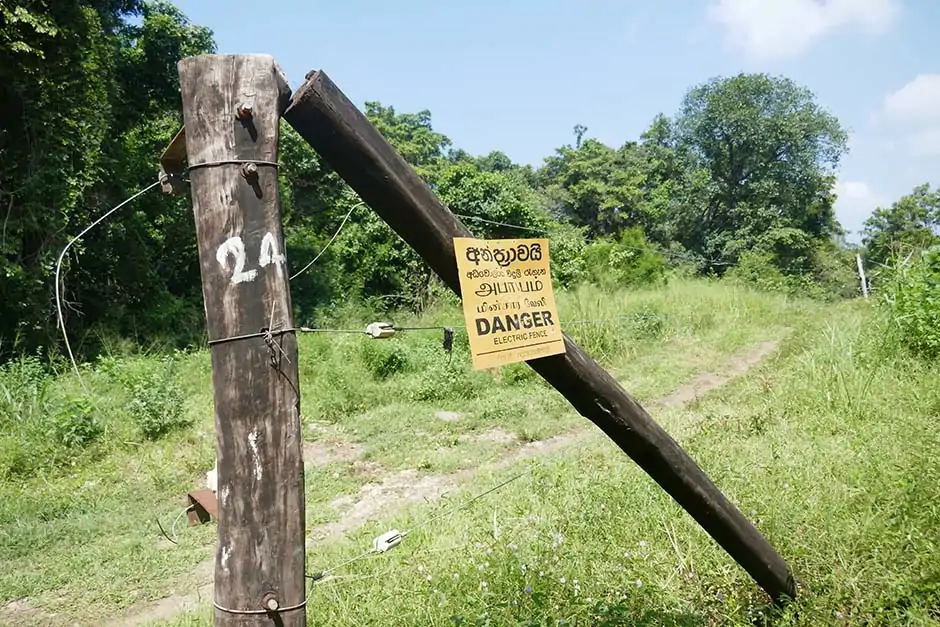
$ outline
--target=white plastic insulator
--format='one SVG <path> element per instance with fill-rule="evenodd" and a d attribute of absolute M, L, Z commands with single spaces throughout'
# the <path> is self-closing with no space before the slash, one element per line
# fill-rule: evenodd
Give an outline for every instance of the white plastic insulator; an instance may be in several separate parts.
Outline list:
<path fill-rule="evenodd" d="M 392 337 L 395 333 L 395 329 L 391 323 L 383 322 L 374 322 L 366 326 L 365 333 L 374 339 L 382 339 Z"/>
<path fill-rule="evenodd" d="M 400 531 L 396 530 L 391 530 L 380 535 L 373 540 L 373 550 L 378 553 L 383 553 L 396 546 L 401 543 L 403 537 Z"/>
<path fill-rule="evenodd" d="M 218 474 L 217 463 L 214 468 L 206 473 L 206 484 L 208 489 L 215 493 L 218 491 Z"/>

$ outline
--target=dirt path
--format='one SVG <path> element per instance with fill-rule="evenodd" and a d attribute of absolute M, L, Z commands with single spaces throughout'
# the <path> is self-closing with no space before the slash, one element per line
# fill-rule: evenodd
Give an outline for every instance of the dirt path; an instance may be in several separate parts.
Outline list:
<path fill-rule="evenodd" d="M 312 528 L 307 541 L 308 548 L 314 543 L 346 534 L 378 515 L 389 516 L 412 504 L 437 501 L 447 492 L 451 492 L 481 471 L 490 471 L 509 466 L 519 461 L 548 454 L 566 448 L 594 432 L 588 423 L 551 438 L 527 443 L 510 450 L 497 461 L 487 465 L 444 475 L 423 475 L 412 469 L 388 474 L 378 482 L 363 486 L 357 495 L 339 497 L 331 505 L 342 512 L 339 520 Z M 647 408 L 680 406 L 725 385 L 733 379 L 746 373 L 776 350 L 781 340 L 769 340 L 731 357 L 721 371 L 700 374 L 668 395 L 646 404 Z M 213 597 L 213 560 L 208 560 L 195 568 L 188 578 L 194 587 L 191 593 L 168 597 L 151 604 L 132 607 L 122 620 L 111 624 L 121 627 L 137 627 L 154 621 L 170 619 L 181 613 L 196 609 Z M 318 459 L 350 459 L 355 456 L 349 444 L 344 444 L 339 451 L 316 451 Z"/>

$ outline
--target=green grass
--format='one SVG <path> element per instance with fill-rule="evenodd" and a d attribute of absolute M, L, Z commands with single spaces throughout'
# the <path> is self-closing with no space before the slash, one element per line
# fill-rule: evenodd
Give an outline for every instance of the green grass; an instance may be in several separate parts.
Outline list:
<path fill-rule="evenodd" d="M 792 564 L 809 586 L 794 609 L 774 625 L 866 624 L 926 625 L 938 619 L 940 579 L 936 529 L 940 528 L 937 418 L 940 402 L 935 369 L 886 357 L 864 330 L 868 312 L 855 304 L 828 307 L 761 294 L 718 282 L 680 282 L 662 290 L 609 294 L 587 289 L 559 296 L 563 320 L 626 318 L 605 323 L 567 326 L 568 333 L 598 358 L 643 402 L 662 396 L 700 372 L 719 370 L 734 353 L 791 330 L 778 354 L 751 373 L 694 403 L 653 412 Z M 749 625 L 769 612 L 758 589 L 685 513 L 624 455 L 596 433 L 585 442 L 537 462 L 534 471 L 493 495 L 414 533 L 390 553 L 358 562 L 315 587 L 308 612 L 311 624 L 350 625 L 556 624 Z M 73 624 L 99 624 L 141 602 L 195 587 L 186 573 L 213 553 L 213 526 L 178 527 L 180 547 L 165 542 L 151 520 L 158 514 L 167 528 L 179 509 L 179 499 L 213 462 L 210 371 L 206 352 L 178 357 L 176 376 L 189 426 L 178 428 L 154 442 L 141 440 L 126 409 L 130 393 L 99 367 L 86 374 L 97 406 L 110 408 L 103 433 L 85 452 L 36 476 L 9 475 L 0 484 L 0 604 L 29 596 L 29 605 Z M 554 391 L 523 367 L 509 366 L 496 375 L 470 370 L 465 336 L 458 334 L 453 357 L 441 351 L 439 335 L 415 332 L 380 342 L 354 336 L 315 334 L 300 338 L 302 411 L 307 441 L 339 439 L 362 446 L 367 464 L 343 460 L 308 470 L 308 526 L 337 519 L 334 498 L 353 494 L 374 475 L 417 467 L 424 474 L 483 468 L 444 501 L 453 505 L 520 471 L 522 465 L 489 471 L 485 465 L 519 443 L 484 437 L 498 428 L 521 441 L 542 439 L 585 424 Z M 376 534 L 425 520 L 444 506 L 420 504 L 393 515 L 380 513 L 341 540 L 318 543 L 307 556 L 312 571 L 362 552 Z M 459 324 L 459 311 L 450 303 L 428 313 L 420 322 Z M 209 608 L 173 619 L 165 625 L 209 625 Z M 116 359 L 119 368 L 157 368 L 152 358 Z M 76 393 L 73 379 L 65 375 L 52 386 L 58 395 Z M 457 420 L 440 420 L 440 410 L 460 414 Z"/>

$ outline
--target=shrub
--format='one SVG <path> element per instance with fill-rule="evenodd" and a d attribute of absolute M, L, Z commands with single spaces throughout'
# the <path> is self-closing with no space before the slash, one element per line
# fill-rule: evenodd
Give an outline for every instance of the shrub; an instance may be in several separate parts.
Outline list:
<path fill-rule="evenodd" d="M 907 263 L 900 263 L 885 277 L 883 303 L 891 323 L 893 340 L 916 355 L 933 360 L 940 359 L 940 246 L 935 246 Z"/>
<path fill-rule="evenodd" d="M 191 421 L 183 413 L 183 392 L 176 380 L 172 359 L 163 359 L 161 366 L 153 366 L 132 374 L 124 379 L 130 395 L 128 410 L 143 437 L 150 440 L 156 440 L 174 431 L 191 425 Z"/>
<path fill-rule="evenodd" d="M 576 227 L 572 225 L 560 223 L 552 228 L 550 234 L 549 256 L 553 285 L 557 288 L 566 288 L 575 286 L 583 282 L 586 277 L 585 261 L 583 255 L 586 246 L 584 229 Z"/>
<path fill-rule="evenodd" d="M 824 294 L 822 288 L 814 282 L 811 276 L 802 274 L 785 274 L 776 263 L 772 253 L 758 249 L 754 249 L 741 254 L 737 265 L 726 272 L 727 278 L 763 291 L 776 292 L 793 295 L 822 298 Z"/>
<path fill-rule="evenodd" d="M 102 433 L 103 429 L 97 418 L 93 413 L 92 404 L 85 398 L 76 398 L 68 399 L 54 417 L 53 422 L 55 439 L 62 445 L 68 448 L 82 448 L 94 441 Z"/>
<path fill-rule="evenodd" d="M 85 454 L 89 447 L 103 433 L 103 427 L 95 415 L 90 400 L 84 397 L 65 397 L 55 392 L 60 387 L 36 354 L 11 361 L 0 367 L 0 459 L 0 477 L 30 477 L 43 470 L 50 470 L 68 465 Z"/>
<path fill-rule="evenodd" d="M 629 286 L 650 285 L 661 281 L 665 278 L 666 267 L 665 258 L 648 243 L 641 228 L 635 227 L 623 231 L 619 241 L 599 239 L 586 247 L 582 253 L 587 280 L 600 287 L 611 290 Z"/>
<path fill-rule="evenodd" d="M 393 339 L 367 340 L 362 342 L 360 352 L 361 358 L 366 368 L 375 379 L 384 380 L 396 374 L 402 373 L 412 369 L 412 359 L 404 343 Z"/>
<path fill-rule="evenodd" d="M 842 249 L 830 244 L 819 248 L 814 255 L 814 280 L 821 288 L 827 300 L 849 299 L 861 296 L 861 290 L 855 254 L 852 250 Z"/>

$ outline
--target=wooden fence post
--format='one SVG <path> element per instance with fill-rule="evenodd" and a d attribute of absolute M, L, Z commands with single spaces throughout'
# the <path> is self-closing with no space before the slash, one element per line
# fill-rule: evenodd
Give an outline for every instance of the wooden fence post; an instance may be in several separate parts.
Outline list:
<path fill-rule="evenodd" d="M 661 486 L 779 603 L 796 596 L 796 587 L 788 565 L 753 525 L 736 509 L 689 456 L 607 372 L 565 334 L 566 354 L 526 362 L 587 418 L 596 424 Z M 451 289 L 460 294 L 453 238 L 473 236 L 357 108 L 322 71 L 308 73 L 306 82 L 294 96 L 283 116 L 332 168 L 407 242 L 417 251 Z"/>
<path fill-rule="evenodd" d="M 215 567 L 215 626 L 305 625 L 305 511 L 296 337 L 294 333 L 277 183 L 279 118 L 291 95 L 285 78 L 273 58 L 266 55 L 206 55 L 184 59 L 178 64 L 192 196 L 211 356 L 218 467 L 218 543 Z"/>

